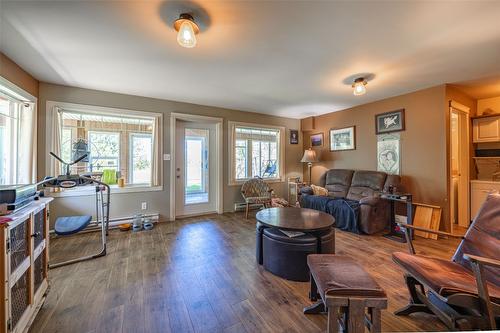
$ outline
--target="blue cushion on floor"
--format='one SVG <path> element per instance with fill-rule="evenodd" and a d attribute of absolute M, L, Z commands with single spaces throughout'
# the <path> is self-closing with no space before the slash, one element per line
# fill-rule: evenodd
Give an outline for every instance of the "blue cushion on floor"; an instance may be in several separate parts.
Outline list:
<path fill-rule="evenodd" d="M 61 235 L 70 235 L 78 232 L 86 228 L 89 224 L 93 216 L 69 216 L 67 217 L 60 217 L 56 220 L 54 229 L 56 234 Z"/>

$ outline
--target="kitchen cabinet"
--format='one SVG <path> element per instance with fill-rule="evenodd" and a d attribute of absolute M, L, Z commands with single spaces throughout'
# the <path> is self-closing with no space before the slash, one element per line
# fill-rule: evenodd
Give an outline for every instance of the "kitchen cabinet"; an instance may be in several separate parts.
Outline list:
<path fill-rule="evenodd" d="M 500 115 L 496 116 L 481 116 L 473 119 L 473 143 L 496 142 L 500 142 Z"/>

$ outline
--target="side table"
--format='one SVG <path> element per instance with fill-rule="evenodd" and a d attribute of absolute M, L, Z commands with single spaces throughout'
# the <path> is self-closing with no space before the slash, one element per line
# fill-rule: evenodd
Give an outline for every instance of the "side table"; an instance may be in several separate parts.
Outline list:
<path fill-rule="evenodd" d="M 406 221 L 407 224 L 412 224 L 413 218 L 413 214 L 412 195 L 407 193 L 382 193 L 380 197 L 382 199 L 389 200 L 390 204 L 390 232 L 383 236 L 402 243 L 406 243 L 405 235 L 405 231 L 400 229 L 395 220 L 395 203 L 398 202 L 405 203 L 406 205 L 407 216 Z"/>
<path fill-rule="evenodd" d="M 295 206 L 298 201 L 299 201 L 301 188 L 305 187 L 307 183 L 290 181 L 288 183 L 288 201 L 291 206 Z"/>

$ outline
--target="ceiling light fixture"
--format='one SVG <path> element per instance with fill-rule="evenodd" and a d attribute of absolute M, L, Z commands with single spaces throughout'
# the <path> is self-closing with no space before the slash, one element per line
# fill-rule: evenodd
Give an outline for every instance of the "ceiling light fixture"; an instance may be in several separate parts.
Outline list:
<path fill-rule="evenodd" d="M 177 41 L 180 46 L 188 48 L 192 48 L 196 46 L 197 42 L 195 35 L 199 33 L 199 29 L 198 25 L 194 21 L 192 15 L 186 13 L 182 13 L 178 19 L 174 22 L 174 29 L 178 32 L 177 37 Z"/>
<path fill-rule="evenodd" d="M 362 77 L 355 79 L 353 85 L 352 83 L 353 93 L 355 96 L 359 96 L 362 95 L 366 93 L 366 89 L 365 85 L 367 84 L 367 81 Z"/>

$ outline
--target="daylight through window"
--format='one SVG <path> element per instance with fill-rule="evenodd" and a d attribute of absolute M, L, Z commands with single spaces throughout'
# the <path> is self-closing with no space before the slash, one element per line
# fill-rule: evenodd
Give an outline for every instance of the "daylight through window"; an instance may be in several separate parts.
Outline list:
<path fill-rule="evenodd" d="M 279 127 L 259 127 L 258 125 L 252 126 L 245 124 L 231 123 L 232 140 L 231 144 L 233 176 L 232 182 L 237 182 L 257 176 L 266 179 L 279 179 L 282 175 L 282 163 L 280 155 L 281 151 L 283 129 Z"/>
<path fill-rule="evenodd" d="M 127 116 L 113 116 L 90 113 L 66 111 L 62 110 L 61 155 L 67 161 L 74 160 L 86 153 L 88 157 L 74 167 L 73 172 L 83 173 L 87 172 L 102 174 L 103 179 L 110 185 L 116 184 L 119 178 L 123 178 L 127 184 L 151 184 L 152 177 L 153 141 L 153 130 L 154 122 L 153 118 Z"/>

